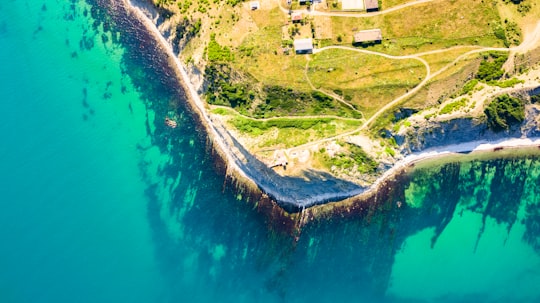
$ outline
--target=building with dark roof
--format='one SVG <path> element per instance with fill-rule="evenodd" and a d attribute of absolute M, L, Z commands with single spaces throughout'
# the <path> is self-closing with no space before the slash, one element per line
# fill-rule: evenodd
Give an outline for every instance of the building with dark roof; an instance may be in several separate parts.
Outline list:
<path fill-rule="evenodd" d="M 364 0 L 365 4 L 365 8 L 367 12 L 378 11 L 379 9 L 379 7 L 378 0 Z"/>

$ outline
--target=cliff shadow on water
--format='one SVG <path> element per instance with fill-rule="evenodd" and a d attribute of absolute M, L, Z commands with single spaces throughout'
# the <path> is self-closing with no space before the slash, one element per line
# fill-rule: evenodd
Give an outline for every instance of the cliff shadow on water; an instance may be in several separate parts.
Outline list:
<path fill-rule="evenodd" d="M 501 241 L 510 237 L 511 230 L 520 224 L 518 231 L 521 241 L 540 254 L 540 216 L 540 151 L 536 149 L 523 154 L 512 151 L 495 155 L 485 155 L 479 159 L 469 157 L 444 160 L 433 160 L 418 167 L 413 167 L 380 186 L 381 191 L 361 200 L 352 200 L 333 205 L 317 206 L 309 210 L 298 246 L 299 254 L 307 256 L 298 267 L 315 269 L 317 262 L 325 260 L 324 272 L 314 284 L 330 279 L 343 282 L 341 291 L 347 291 L 352 295 L 359 284 L 376 298 L 383 298 L 390 284 L 396 254 L 404 250 L 406 240 L 422 231 L 430 230 L 431 240 L 426 250 L 434 249 L 452 221 L 467 214 L 473 214 L 482 218 L 480 228 L 465 231 L 478 238 L 475 247 L 461 247 L 453 249 L 475 251 L 482 240 L 487 224 L 496 224 L 508 232 L 498 236 Z M 494 241 L 490 238 L 483 241 Z M 391 301 L 399 300 L 393 297 Z"/>

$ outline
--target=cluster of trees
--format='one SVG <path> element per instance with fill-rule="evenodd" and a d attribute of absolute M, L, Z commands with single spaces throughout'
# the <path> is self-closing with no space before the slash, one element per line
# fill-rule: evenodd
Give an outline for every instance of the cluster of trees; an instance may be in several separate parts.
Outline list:
<path fill-rule="evenodd" d="M 484 112 L 487 118 L 487 123 L 489 128 L 496 131 L 507 130 L 513 125 L 520 124 L 525 119 L 524 103 L 522 100 L 512 97 L 507 94 L 496 97 L 485 109 Z"/>
<path fill-rule="evenodd" d="M 312 115 L 331 114 L 343 116 L 360 118 L 357 113 L 345 107 L 330 97 L 318 91 L 304 92 L 295 90 L 279 86 L 265 86 L 263 90 L 264 95 L 263 99 L 265 101 L 257 107 L 254 113 L 256 117 L 270 117 L 286 115 Z"/>
<path fill-rule="evenodd" d="M 503 76 L 504 72 L 502 68 L 503 64 L 505 63 L 508 58 L 508 54 L 506 53 L 490 52 L 485 54 L 483 60 L 480 65 L 476 78 L 482 81 L 487 82 L 498 80 Z"/>
<path fill-rule="evenodd" d="M 231 76 L 233 73 L 227 64 L 209 63 L 205 70 L 205 74 L 208 85 L 206 95 L 208 104 L 229 106 L 244 114 L 249 114 L 248 112 L 255 97 L 255 92 L 249 88 L 249 84 L 245 81 L 234 81 L 233 77 Z"/>

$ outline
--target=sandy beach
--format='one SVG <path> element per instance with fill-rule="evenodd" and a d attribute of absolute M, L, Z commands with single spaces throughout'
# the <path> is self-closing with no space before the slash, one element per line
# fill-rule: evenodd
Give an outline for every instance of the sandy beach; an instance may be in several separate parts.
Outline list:
<path fill-rule="evenodd" d="M 206 111 L 206 105 L 192 83 L 185 67 L 174 52 L 172 47 L 162 35 L 153 20 L 148 17 L 151 13 L 143 11 L 144 7 L 138 5 L 129 0 L 123 2 L 129 7 L 135 16 L 140 19 L 160 43 L 162 48 L 166 53 L 183 83 L 189 102 L 200 118 L 200 121 L 207 131 L 208 136 L 216 150 L 227 166 L 227 175 L 235 175 L 257 187 L 265 194 L 273 198 L 279 205 L 288 204 L 295 205 L 300 209 L 329 202 L 335 202 L 358 196 L 364 196 L 377 191 L 380 185 L 395 174 L 403 169 L 421 161 L 465 153 L 477 154 L 482 153 L 492 153 L 501 149 L 532 147 L 540 147 L 540 138 L 510 138 L 491 142 L 484 140 L 474 141 L 429 149 L 409 155 L 395 163 L 391 168 L 386 171 L 369 187 L 354 186 L 344 183 L 327 192 L 317 192 L 304 199 L 302 193 L 298 193 L 292 188 L 284 188 L 268 168 L 260 163 L 253 157 L 246 152 L 221 124 L 213 122 Z M 310 190 L 309 181 L 304 181 L 304 185 L 300 185 L 306 192 Z"/>

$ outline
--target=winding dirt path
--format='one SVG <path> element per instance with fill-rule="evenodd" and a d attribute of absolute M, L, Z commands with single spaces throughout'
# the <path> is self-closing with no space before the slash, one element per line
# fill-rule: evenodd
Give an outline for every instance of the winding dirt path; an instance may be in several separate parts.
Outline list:
<path fill-rule="evenodd" d="M 477 46 L 459 46 L 448 48 L 401 56 L 396 56 L 383 53 L 343 46 L 329 46 L 314 50 L 314 54 L 318 53 L 331 49 L 341 49 L 385 57 L 385 58 L 397 60 L 412 59 L 420 61 L 426 68 L 426 76 L 419 84 L 405 94 L 398 97 L 385 105 L 376 112 L 357 129 L 334 136 L 314 141 L 284 150 L 288 153 L 296 150 L 303 149 L 318 144 L 331 141 L 347 136 L 355 134 L 365 129 L 385 112 L 398 104 L 421 89 L 431 80 L 441 74 L 460 61 L 470 55 L 487 51 L 497 51 L 510 52 L 512 55 L 518 52 L 524 53 L 537 47 L 540 45 L 540 21 L 532 32 L 526 33 L 524 41 L 518 46 L 511 48 L 478 47 L 459 56 L 451 62 L 435 72 L 431 73 L 430 65 L 422 56 L 441 53 L 458 48 L 468 48 Z M 372 17 L 389 13 L 416 5 L 437 1 L 438 0 L 419 0 L 413 1 L 380 11 L 368 13 L 351 13 L 329 12 L 322 12 L 314 10 L 297 10 L 293 12 L 302 12 L 312 16 L 331 16 L 361 18 Z M 352 104 L 314 87 L 308 76 L 309 60 L 305 69 L 305 77 L 311 87 L 353 108 Z M 290 10 L 283 7 L 280 0 L 277 0 L 278 6 L 282 12 L 289 14 Z"/>
<path fill-rule="evenodd" d="M 528 33 L 525 40 L 518 46 L 510 48 L 481 47 L 465 53 L 459 56 L 454 60 L 434 73 L 430 73 L 430 68 L 428 62 L 420 57 L 421 56 L 439 53 L 460 47 L 471 47 L 469 46 L 460 46 L 452 48 L 431 51 L 403 56 L 394 56 L 382 53 L 342 46 L 328 46 L 314 51 L 317 53 L 329 49 L 345 49 L 369 54 L 378 55 L 392 59 L 416 59 L 420 61 L 426 66 L 427 74 L 425 79 L 410 91 L 387 104 L 376 112 L 357 129 L 331 137 L 311 142 L 289 149 L 289 151 L 303 148 L 337 139 L 360 132 L 370 125 L 374 121 L 387 110 L 395 106 L 400 102 L 418 91 L 430 80 L 447 70 L 455 64 L 470 55 L 487 51 L 518 52 L 524 53 L 537 47 L 540 43 L 540 20 L 534 31 Z"/>
<path fill-rule="evenodd" d="M 316 88 L 312 83 L 308 75 L 309 65 L 310 61 L 308 60 L 305 67 L 304 71 L 304 75 L 307 82 L 311 89 L 319 92 L 334 99 L 348 107 L 355 112 L 360 114 L 363 117 L 357 120 L 365 119 L 364 118 L 364 114 L 360 111 L 356 109 L 353 105 L 342 98 L 334 94 L 332 94 L 321 89 Z"/>

